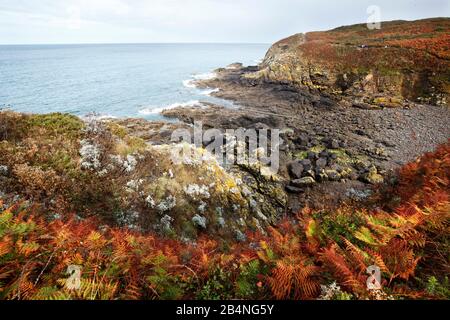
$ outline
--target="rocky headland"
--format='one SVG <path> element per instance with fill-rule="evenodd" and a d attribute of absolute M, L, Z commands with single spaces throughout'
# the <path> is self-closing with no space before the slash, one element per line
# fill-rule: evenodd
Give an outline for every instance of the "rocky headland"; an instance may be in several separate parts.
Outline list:
<path fill-rule="evenodd" d="M 433 19 L 413 22 L 385 22 L 381 30 L 370 31 L 365 25 L 342 27 L 331 31 L 295 35 L 273 45 L 259 66 L 245 67 L 238 63 L 216 70 L 216 78 L 195 82 L 200 88 L 218 88 L 213 96 L 234 101 L 237 107 L 233 109 L 207 104 L 202 108 L 179 108 L 163 111 L 164 115 L 190 124 L 201 120 L 205 126 L 217 128 L 281 128 L 283 143 L 281 147 L 282 175 L 289 200 L 288 210 L 294 212 L 306 204 L 315 207 L 331 206 L 349 198 L 369 194 L 370 185 L 381 183 L 394 174 L 395 169 L 432 150 L 450 137 L 450 111 L 448 104 L 450 60 L 448 54 L 448 32 L 450 28 L 450 19 Z"/>

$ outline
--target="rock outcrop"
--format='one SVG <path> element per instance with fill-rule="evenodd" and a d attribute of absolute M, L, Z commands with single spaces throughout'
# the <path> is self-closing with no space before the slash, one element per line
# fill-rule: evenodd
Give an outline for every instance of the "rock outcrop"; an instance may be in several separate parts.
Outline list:
<path fill-rule="evenodd" d="M 259 81 L 285 84 L 335 94 L 351 95 L 353 103 L 367 105 L 371 108 L 376 106 L 387 107 L 397 107 L 402 105 L 405 100 L 440 105 L 448 105 L 450 90 L 450 18 L 437 18 L 411 22 L 397 21 L 382 23 L 381 30 L 369 30 L 365 24 L 343 27 L 325 32 L 315 32 L 295 35 L 280 41 L 272 46 L 258 70 L 245 76 L 251 82 Z"/>

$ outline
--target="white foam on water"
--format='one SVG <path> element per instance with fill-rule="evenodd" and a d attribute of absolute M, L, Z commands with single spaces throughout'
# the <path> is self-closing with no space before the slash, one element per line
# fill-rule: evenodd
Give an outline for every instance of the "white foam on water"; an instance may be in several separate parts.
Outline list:
<path fill-rule="evenodd" d="M 214 93 L 216 93 L 220 91 L 220 89 L 218 88 L 213 88 L 215 89 L 209 88 L 211 89 L 206 89 L 201 92 L 201 93 L 199 94 L 208 96 Z"/>
<path fill-rule="evenodd" d="M 195 81 L 202 80 L 209 80 L 213 79 L 217 77 L 217 74 L 213 72 L 211 72 L 209 73 L 195 74 L 191 75 L 191 79 L 183 80 L 183 85 L 188 88 L 197 88 L 197 86 L 195 83 Z"/>
<path fill-rule="evenodd" d="M 159 114 L 166 110 L 174 109 L 180 107 L 202 107 L 202 104 L 197 100 L 190 100 L 192 101 L 184 102 L 179 102 L 163 107 L 149 107 L 139 110 L 139 114 L 144 115 L 152 115 Z"/>
<path fill-rule="evenodd" d="M 83 120 L 95 120 L 100 121 L 105 120 L 118 119 L 118 117 L 116 116 L 111 115 L 107 114 L 100 114 L 92 113 L 79 117 Z"/>
<path fill-rule="evenodd" d="M 183 85 L 188 88 L 196 88 L 196 86 L 193 79 L 189 79 L 187 80 L 183 80 Z"/>
<path fill-rule="evenodd" d="M 104 120 L 113 119 L 117 119 L 118 117 L 110 115 L 101 115 L 95 118 L 98 120 Z"/>
<path fill-rule="evenodd" d="M 217 77 L 217 74 L 213 72 L 209 72 L 211 73 L 196 74 L 192 76 L 195 80 L 209 80 L 213 79 Z"/>

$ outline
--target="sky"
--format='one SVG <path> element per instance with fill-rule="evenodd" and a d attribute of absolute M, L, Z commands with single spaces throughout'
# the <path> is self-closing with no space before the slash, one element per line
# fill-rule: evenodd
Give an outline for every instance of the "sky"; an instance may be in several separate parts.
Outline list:
<path fill-rule="evenodd" d="M 78 43 L 177 43 L 181 42 L 240 43 L 271 43 L 296 33 L 320 30 L 327 30 L 335 27 L 357 23 L 364 23 L 379 17 L 384 21 L 401 19 L 412 20 L 430 17 L 450 17 L 450 0 L 252 0 L 0 0 L 0 44 L 55 44 Z"/>

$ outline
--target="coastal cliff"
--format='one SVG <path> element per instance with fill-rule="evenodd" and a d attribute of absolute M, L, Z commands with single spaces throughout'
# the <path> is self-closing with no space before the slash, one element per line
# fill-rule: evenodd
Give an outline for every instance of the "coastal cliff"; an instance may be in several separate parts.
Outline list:
<path fill-rule="evenodd" d="M 450 90 L 450 18 L 438 18 L 410 22 L 404 21 L 383 22 L 380 30 L 369 30 L 365 24 L 337 28 L 329 31 L 293 35 L 274 44 L 267 54 L 258 71 L 244 76 L 249 80 L 289 84 L 293 86 L 337 94 L 349 95 L 368 104 L 398 107 L 404 100 L 441 105 L 448 105 Z"/>

